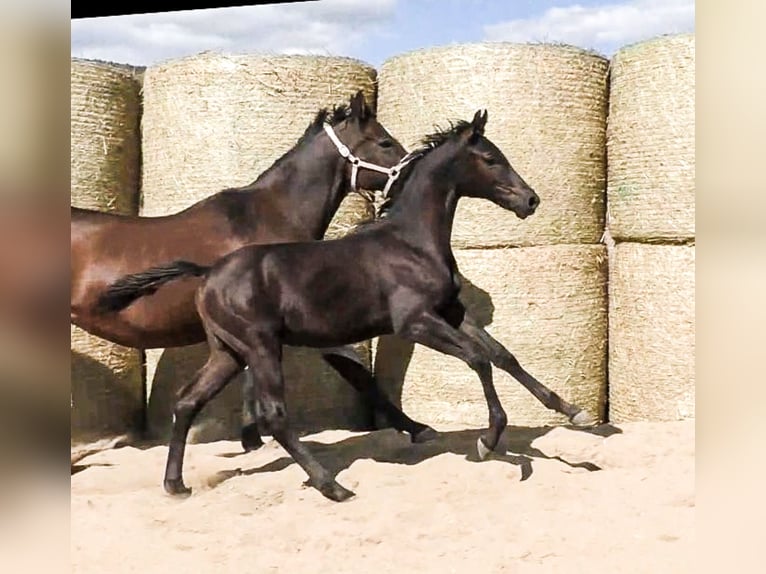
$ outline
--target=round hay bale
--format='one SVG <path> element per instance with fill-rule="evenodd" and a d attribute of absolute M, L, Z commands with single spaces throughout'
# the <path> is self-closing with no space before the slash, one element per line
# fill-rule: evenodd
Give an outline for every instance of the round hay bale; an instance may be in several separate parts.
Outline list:
<path fill-rule="evenodd" d="M 125 433 L 141 432 L 143 420 L 144 402 L 143 371 L 141 351 L 120 346 L 90 334 L 71 324 L 71 347 L 72 351 L 71 374 L 72 395 L 71 418 L 71 435 L 73 443 L 83 443 Z"/>
<path fill-rule="evenodd" d="M 445 128 L 449 120 L 470 120 L 477 109 L 487 108 L 489 117 L 486 134 L 503 152 L 516 170 L 539 194 L 542 202 L 535 215 L 523 222 L 513 214 L 481 200 L 466 198 L 459 203 L 452 234 L 452 243 L 455 248 L 530 245 L 564 243 L 597 243 L 603 231 L 605 196 L 605 131 L 607 108 L 607 79 L 608 61 L 602 57 L 567 45 L 485 43 L 456 45 L 412 52 L 386 60 L 380 71 L 378 116 L 397 139 L 410 149 L 437 124 Z"/>
<path fill-rule="evenodd" d="M 461 298 L 474 318 L 517 358 L 525 369 L 542 383 L 595 416 L 603 418 L 606 394 L 607 305 L 606 286 L 606 249 L 599 245 L 557 245 L 522 248 L 486 250 L 472 249 L 456 250 L 455 254 L 463 279 Z M 376 376 L 392 399 L 400 399 L 404 411 L 413 418 L 429 424 L 458 424 L 480 428 L 487 424 L 488 412 L 478 376 L 462 361 L 419 345 L 413 347 L 390 337 L 377 341 L 375 357 Z M 498 394 L 512 425 L 544 425 L 565 423 L 567 418 L 544 407 L 511 376 L 495 367 L 494 378 Z"/>
<path fill-rule="evenodd" d="M 133 67 L 117 64 L 73 58 L 71 62 L 71 204 L 78 207 L 125 214 L 137 214 L 139 200 L 140 164 L 140 85 Z"/>
<path fill-rule="evenodd" d="M 291 426 L 297 430 L 311 432 L 332 428 L 367 430 L 371 422 L 359 396 L 321 357 L 315 349 L 284 347 L 282 367 L 286 388 L 286 400 Z M 147 349 L 146 354 L 148 389 L 147 422 L 148 436 L 153 439 L 168 440 L 172 426 L 172 415 L 178 389 L 190 380 L 208 358 L 207 343 L 180 348 L 164 349 Z M 218 440 L 239 440 L 241 429 L 242 386 L 245 374 L 240 374 L 199 413 L 189 434 L 189 443 L 211 442 Z M 371 369 L 371 342 L 364 342 L 355 346 L 367 367 Z"/>
<path fill-rule="evenodd" d="M 659 38 L 623 48 L 614 56 L 611 71 L 610 108 L 607 132 L 609 221 L 612 234 L 617 240 L 661 241 L 693 238 L 695 234 L 695 39 L 693 33 Z"/>
<path fill-rule="evenodd" d="M 617 423 L 637 421 L 664 421 L 694 418 L 695 412 L 695 247 L 691 245 L 652 245 L 633 243 L 618 243 L 610 265 L 609 344 L 609 420 Z"/>
<path fill-rule="evenodd" d="M 125 65 L 72 58 L 71 64 L 71 202 L 74 206 L 108 212 L 127 214 L 138 214 L 140 165 L 140 86 L 134 68 Z M 71 325 L 72 441 L 85 442 L 127 432 L 139 431 L 143 418 L 143 369 L 140 351 L 123 347 L 99 338 Z"/>
<path fill-rule="evenodd" d="M 224 188 L 249 184 L 295 144 L 320 108 L 347 103 L 351 95 L 361 89 L 374 110 L 376 70 L 358 61 L 341 57 L 203 54 L 148 67 L 144 74 L 143 148 L 143 215 L 156 216 L 176 212 Z"/>
<path fill-rule="evenodd" d="M 227 187 L 250 184 L 296 143 L 320 108 L 349 103 L 349 97 L 361 89 L 374 110 L 376 70 L 349 57 L 232 55 L 206 53 L 146 68 L 144 77 L 142 216 L 157 216 L 175 213 Z M 359 395 L 320 359 L 315 351 L 286 348 L 283 367 L 290 396 L 290 418 L 303 428 L 357 428 L 364 413 Z M 152 350 L 147 353 L 148 384 L 152 394 L 149 399 L 149 428 L 154 436 L 163 436 L 169 428 L 174 391 L 204 363 L 208 354 L 206 344 L 184 349 Z M 189 439 L 196 442 L 240 437 L 241 383 L 234 382 L 201 413 Z M 338 236 L 372 215 L 355 194 L 348 195 L 332 222 L 327 236 Z M 369 361 L 369 342 L 362 345 Z"/>

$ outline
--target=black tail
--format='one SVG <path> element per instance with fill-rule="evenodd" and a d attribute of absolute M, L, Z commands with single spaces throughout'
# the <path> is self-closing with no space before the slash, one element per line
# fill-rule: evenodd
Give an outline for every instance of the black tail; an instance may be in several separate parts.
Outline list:
<path fill-rule="evenodd" d="M 123 276 L 110 285 L 104 293 L 100 296 L 96 305 L 96 310 L 101 313 L 118 312 L 127 307 L 137 299 L 155 293 L 163 284 L 187 275 L 203 276 L 209 271 L 210 267 L 201 266 L 189 261 L 179 260 L 171 263 L 162 265 L 137 273 Z"/>

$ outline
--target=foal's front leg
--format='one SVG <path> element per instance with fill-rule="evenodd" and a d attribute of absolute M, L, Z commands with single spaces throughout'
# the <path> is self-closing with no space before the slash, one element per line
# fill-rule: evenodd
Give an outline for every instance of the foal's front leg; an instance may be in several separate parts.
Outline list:
<path fill-rule="evenodd" d="M 179 391 L 179 397 L 174 408 L 174 416 L 172 432 L 165 472 L 164 487 L 169 494 L 178 495 L 184 495 L 192 492 L 184 484 L 182 475 L 183 459 L 188 432 L 195 417 L 200 411 L 217 393 L 221 391 L 232 378 L 242 368 L 235 357 L 221 347 L 216 347 L 211 344 L 210 355 L 206 363 L 197 374 L 194 380 Z"/>
<path fill-rule="evenodd" d="M 256 450 L 264 444 L 259 431 L 256 421 L 255 401 L 256 397 L 255 383 L 251 369 L 248 367 L 245 371 L 245 378 L 242 388 L 242 419 L 241 442 L 243 449 L 247 452 Z"/>
<path fill-rule="evenodd" d="M 257 398 L 255 402 L 257 419 L 264 432 L 269 432 L 277 441 L 309 475 L 308 484 L 316 488 L 326 497 L 334 501 L 340 502 L 352 497 L 354 493 L 338 484 L 330 473 L 314 457 L 305 444 L 301 443 L 296 433 L 289 427 L 286 407 L 284 382 L 281 367 L 281 346 L 270 335 L 260 335 L 254 337 L 248 364 L 253 373 Z"/>
<path fill-rule="evenodd" d="M 541 383 L 523 368 L 513 354 L 494 338 L 469 315 L 466 313 L 459 327 L 461 331 L 481 342 L 487 350 L 492 362 L 499 368 L 507 372 L 517 380 L 528 390 L 547 408 L 566 415 L 573 424 L 579 426 L 592 426 L 596 422 L 581 408 L 566 401 L 556 393 Z"/>
<path fill-rule="evenodd" d="M 507 424 L 507 416 L 498 398 L 493 382 L 491 362 L 483 346 L 465 333 L 453 327 L 437 314 L 427 313 L 407 322 L 398 334 L 402 337 L 462 360 L 477 373 L 480 379 L 489 411 L 489 430 L 476 442 L 479 455 L 483 460 L 497 445 L 501 435 Z"/>

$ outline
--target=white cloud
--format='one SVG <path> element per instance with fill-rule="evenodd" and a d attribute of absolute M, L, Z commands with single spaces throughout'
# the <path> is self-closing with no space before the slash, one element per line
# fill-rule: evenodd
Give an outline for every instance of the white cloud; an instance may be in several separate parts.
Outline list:
<path fill-rule="evenodd" d="M 239 7 L 73 20 L 71 38 L 73 56 L 106 60 L 137 65 L 148 65 L 164 60 L 198 53 L 207 50 L 272 53 L 341 55 L 366 38 L 381 33 L 383 25 L 393 18 L 397 0 L 325 0 L 318 2 Z"/>
<path fill-rule="evenodd" d="M 608 55 L 625 45 L 663 34 L 690 32 L 694 31 L 695 6 L 693 0 L 629 0 L 622 2 L 606 3 L 590 6 L 574 5 L 550 8 L 539 17 L 513 20 L 485 26 L 485 39 L 491 41 L 527 42 L 532 41 L 560 42 L 597 50 Z"/>

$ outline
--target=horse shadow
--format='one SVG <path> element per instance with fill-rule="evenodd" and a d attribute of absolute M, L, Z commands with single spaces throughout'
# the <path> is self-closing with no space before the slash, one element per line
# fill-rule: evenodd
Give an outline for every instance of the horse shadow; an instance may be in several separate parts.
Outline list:
<path fill-rule="evenodd" d="M 413 444 L 406 435 L 391 428 L 350 437 L 333 443 L 310 440 L 303 441 L 322 465 L 334 476 L 348 468 L 356 461 L 369 459 L 382 463 L 391 463 L 412 466 L 444 454 L 462 455 L 468 462 L 480 462 L 476 447 L 478 438 L 484 432 L 481 428 L 440 432 L 434 440 L 420 444 Z M 533 446 L 533 442 L 557 427 L 552 426 L 530 427 L 511 427 L 506 429 L 495 451 L 490 454 L 490 459 L 501 461 L 520 468 L 521 481 L 528 480 L 534 473 L 533 460 L 556 460 L 571 468 L 579 468 L 591 472 L 602 470 L 597 464 L 587 461 L 571 462 L 558 455 L 550 456 Z M 237 476 L 247 476 L 280 471 L 296 463 L 291 456 L 283 456 L 264 465 L 248 469 L 236 469 L 220 471 L 207 482 L 212 489 Z M 575 429 L 579 432 L 605 437 L 621 433 L 620 429 L 608 423 L 588 429 Z M 225 453 L 218 456 L 229 457 L 234 455 Z"/>
<path fill-rule="evenodd" d="M 415 344 L 394 335 L 387 335 L 377 338 L 374 362 L 374 371 L 376 379 L 388 398 L 401 409 L 404 382 L 414 350 Z M 489 293 L 478 287 L 461 274 L 461 288 L 460 299 L 473 319 L 483 328 L 493 323 L 495 306 Z M 384 428 L 387 424 L 384 419 L 376 415 L 377 428 Z"/>

